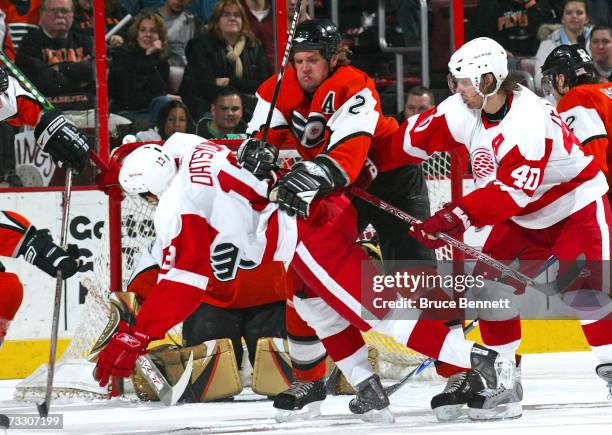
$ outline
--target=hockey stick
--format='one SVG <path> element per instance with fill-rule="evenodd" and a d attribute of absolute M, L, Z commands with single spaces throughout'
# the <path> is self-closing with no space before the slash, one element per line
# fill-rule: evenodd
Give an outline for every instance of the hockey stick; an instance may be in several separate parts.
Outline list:
<path fill-rule="evenodd" d="M 32 83 L 0 49 L 0 61 L 4 64 L 19 83 L 23 87 L 29 92 L 44 109 L 48 111 L 54 109 L 53 105 Z M 108 165 L 92 150 L 89 155 L 90 159 L 102 170 L 108 170 Z"/>
<path fill-rule="evenodd" d="M 47 374 L 47 378 L 45 400 L 37 406 L 40 417 L 47 418 L 50 406 L 53 387 L 53 382 L 55 367 L 55 361 L 57 349 L 58 333 L 63 280 L 61 270 L 57 271 L 55 295 L 53 311 L 51 337 L 49 359 Z M 69 216 L 71 192 L 72 190 L 72 167 L 67 167 L 64 195 L 63 212 L 61 227 L 60 242 L 60 247 L 65 248 L 67 239 L 68 220 Z"/>
<path fill-rule="evenodd" d="M 173 387 L 153 361 L 150 355 L 146 354 L 139 356 L 137 362 L 142 375 L 150 386 L 158 395 L 161 402 L 168 406 L 174 406 L 186 389 L 191 379 L 191 375 L 193 370 L 193 351 L 192 351 L 184 371 L 180 378 Z"/>
<path fill-rule="evenodd" d="M 274 109 L 278 98 L 281 83 L 290 54 L 296 27 L 301 12 L 302 0 L 298 0 L 296 4 L 292 21 L 291 28 L 288 37 L 282 62 L 277 77 L 277 79 L 274 90 L 263 131 L 262 136 L 259 142 L 259 151 L 263 150 L 269 132 Z"/>
<path fill-rule="evenodd" d="M 418 366 L 410 372 L 399 381 L 391 386 L 385 388 L 385 393 L 389 396 L 393 394 L 397 391 L 410 379 L 415 376 L 417 376 L 421 373 L 432 364 L 436 361 L 435 359 L 430 357 L 425 360 Z M 476 319 L 467 325 L 463 329 L 463 333 L 466 334 L 472 331 L 476 327 L 478 323 L 478 319 Z"/>
<path fill-rule="evenodd" d="M 481 262 L 486 264 L 502 272 L 502 275 L 513 278 L 520 282 L 536 289 L 548 296 L 556 295 L 566 289 L 580 274 L 583 268 L 585 260 L 584 254 L 579 255 L 569 268 L 565 271 L 563 276 L 558 277 L 555 281 L 546 283 L 537 283 L 533 279 L 517 270 L 512 268 L 477 249 L 444 233 L 440 232 L 434 235 L 450 245 Z M 412 225 L 420 222 L 416 218 L 358 187 L 350 186 L 349 192 L 363 200 L 383 210 Z"/>

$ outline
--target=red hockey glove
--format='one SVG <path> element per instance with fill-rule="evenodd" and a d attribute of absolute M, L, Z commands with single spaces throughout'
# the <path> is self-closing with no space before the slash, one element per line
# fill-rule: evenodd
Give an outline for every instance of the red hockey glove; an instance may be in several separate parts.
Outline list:
<path fill-rule="evenodd" d="M 447 205 L 428 219 L 421 223 L 413 225 L 410 231 L 410 235 L 425 246 L 431 249 L 437 249 L 447 244 L 439 239 L 435 238 L 435 233 L 442 232 L 454 238 L 460 237 L 471 225 L 469 218 L 463 209 L 459 205 L 451 203 Z"/>
<path fill-rule="evenodd" d="M 94 377 L 102 388 L 108 384 L 111 376 L 126 377 L 130 377 L 135 367 L 137 358 L 141 355 L 145 354 L 148 345 L 152 340 L 152 338 L 135 330 L 124 321 L 120 322 L 118 331 L 114 334 L 106 347 L 100 352 L 94 372 Z M 117 391 L 111 391 L 111 396 L 118 395 Z"/>

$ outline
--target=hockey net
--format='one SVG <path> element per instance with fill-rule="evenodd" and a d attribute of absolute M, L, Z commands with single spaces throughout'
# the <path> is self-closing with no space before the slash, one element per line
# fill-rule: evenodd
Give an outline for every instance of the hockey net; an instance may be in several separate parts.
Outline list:
<path fill-rule="evenodd" d="M 88 291 L 83 310 L 81 323 L 68 347 L 57 362 L 54 384 L 54 396 L 60 397 L 100 398 L 106 396 L 106 390 L 99 387 L 92 379 L 94 364 L 87 361 L 87 356 L 108 322 L 108 302 L 111 286 L 110 272 L 114 265 L 121 264 L 121 288 L 125 291 L 131 274 L 137 265 L 140 255 L 151 247 L 155 236 L 153 221 L 154 208 L 141 201 L 137 201 L 127 198 L 121 202 L 121 224 L 113 228 L 107 224 L 94 263 L 94 273 L 92 278 L 85 279 L 82 284 Z M 457 176 L 458 165 L 449 153 L 438 153 L 422 165 L 427 182 L 432 213 L 451 200 L 459 191 L 462 175 Z M 365 334 L 366 342 L 378 350 L 380 368 L 382 377 L 390 379 L 399 379 L 427 358 L 380 333 L 370 332 Z M 46 379 L 46 364 L 42 366 L 16 386 L 15 400 L 34 401 L 44 396 Z M 119 231 L 121 235 L 120 255 L 110 255 L 108 250 L 110 235 Z M 447 247 L 439 249 L 436 253 L 439 260 L 451 260 L 454 253 Z M 285 151 L 280 153 L 284 165 L 289 165 L 295 159 L 296 151 Z M 173 341 L 180 342 L 180 326 L 171 331 Z M 420 376 L 424 379 L 436 378 L 434 371 L 428 370 Z"/>

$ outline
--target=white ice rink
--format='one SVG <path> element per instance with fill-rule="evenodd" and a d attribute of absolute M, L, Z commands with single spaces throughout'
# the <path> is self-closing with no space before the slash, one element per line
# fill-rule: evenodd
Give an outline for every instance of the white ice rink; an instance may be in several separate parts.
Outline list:
<path fill-rule="evenodd" d="M 549 434 L 562 435 L 577 434 L 581 435 L 612 434 L 612 402 L 607 401 L 605 383 L 594 374 L 595 360 L 590 352 L 532 355 L 523 357 L 523 384 L 524 388 L 523 415 L 520 419 L 495 422 L 458 421 L 451 424 L 438 423 L 429 407 L 430 398 L 442 389 L 443 382 L 409 382 L 391 398 L 391 409 L 397 418 L 395 424 L 378 424 L 366 423 L 352 416 L 348 410 L 349 396 L 328 397 L 322 406 L 322 416 L 314 420 L 277 424 L 274 419 L 275 412 L 271 402 L 246 389 L 232 402 L 181 405 L 168 408 L 159 403 L 138 403 L 118 400 L 78 401 L 62 399 L 53 402 L 51 413 L 63 413 L 64 427 L 62 431 L 40 430 L 8 430 L 9 435 L 22 433 L 45 434 L 214 434 L 267 434 L 382 434 L 443 434 L 476 433 L 486 435 Z M 37 414 L 34 404 L 15 402 L 12 398 L 15 381 L 0 381 L 0 413 L 21 414 Z"/>

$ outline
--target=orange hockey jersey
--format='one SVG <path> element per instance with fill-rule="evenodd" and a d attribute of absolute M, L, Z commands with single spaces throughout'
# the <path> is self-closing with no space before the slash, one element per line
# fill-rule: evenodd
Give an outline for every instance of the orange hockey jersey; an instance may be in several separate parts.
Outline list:
<path fill-rule="evenodd" d="M 567 124 L 582 143 L 585 154 L 593 155 L 607 178 L 609 187 L 612 183 L 612 177 L 608 167 L 612 164 L 612 148 L 610 142 L 612 138 L 612 82 L 595 84 L 581 85 L 572 88 L 558 103 L 557 110 Z"/>
<path fill-rule="evenodd" d="M 297 79 L 296 71 L 292 66 L 288 66 L 283 78 L 277 101 L 273 113 L 270 130 L 267 141 L 281 149 L 296 147 L 302 158 L 310 160 L 321 154 L 325 154 L 338 168 L 344 176 L 346 186 L 354 182 L 363 166 L 369 151 L 383 141 L 389 140 L 398 127 L 396 119 L 384 117 L 381 110 L 380 98 L 375 88 L 373 80 L 365 73 L 351 66 L 340 66 L 320 85 L 313 95 L 304 94 Z M 273 76 L 264 82 L 257 91 L 258 102 L 246 132 L 259 138 L 267 117 L 277 77 Z"/>
<path fill-rule="evenodd" d="M 12 41 L 17 49 L 21 41 L 26 34 L 32 29 L 37 28 L 40 18 L 40 8 L 43 0 L 0 0 L 0 7 L 5 13 Z"/>
<path fill-rule="evenodd" d="M 24 236 L 27 230 L 30 226 L 30 222 L 22 216 L 14 212 L 8 211 L 0 211 L 0 256 L 9 257 L 15 257 L 21 245 Z"/>

